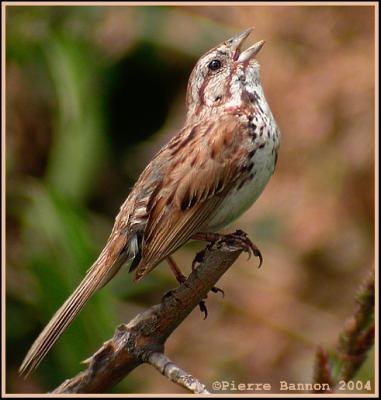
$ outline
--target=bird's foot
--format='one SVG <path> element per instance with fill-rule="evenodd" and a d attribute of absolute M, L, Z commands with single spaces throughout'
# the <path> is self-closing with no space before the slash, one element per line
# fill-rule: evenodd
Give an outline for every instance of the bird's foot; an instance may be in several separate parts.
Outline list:
<path fill-rule="evenodd" d="M 257 246 L 250 240 L 246 233 L 241 230 L 238 230 L 231 234 L 207 233 L 198 233 L 193 236 L 192 235 L 192 239 L 206 241 L 210 242 L 214 242 L 221 239 L 227 243 L 232 245 L 243 249 L 243 251 L 247 252 L 250 258 L 252 254 L 259 259 L 259 264 L 258 268 L 260 268 L 263 262 L 263 258 L 261 253 Z M 192 265 L 193 270 L 195 268 L 195 264 L 197 261 L 197 255 Z"/>
<path fill-rule="evenodd" d="M 175 262 L 172 257 L 168 256 L 167 259 L 169 265 L 176 279 L 180 285 L 184 283 L 186 281 L 187 277 L 182 273 L 180 269 Z M 208 315 L 208 313 L 206 305 L 204 300 L 202 300 L 199 304 L 200 311 L 205 314 L 204 315 L 204 319 L 206 319 Z M 217 287 L 212 287 L 211 290 L 214 293 L 221 293 L 223 298 L 224 296 L 224 291 L 221 289 Z M 169 296 L 171 295 L 173 291 L 169 291 L 164 297 Z M 192 270 L 194 270 L 194 261 L 192 264 Z M 196 261 L 197 257 L 197 255 L 195 259 Z"/>

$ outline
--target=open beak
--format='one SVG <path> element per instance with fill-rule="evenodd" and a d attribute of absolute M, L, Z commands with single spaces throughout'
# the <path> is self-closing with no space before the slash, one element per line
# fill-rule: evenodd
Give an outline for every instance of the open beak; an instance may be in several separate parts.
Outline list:
<path fill-rule="evenodd" d="M 253 29 L 254 28 L 249 28 L 243 32 L 233 37 L 226 42 L 231 46 L 232 51 L 233 50 L 240 50 L 241 47 L 246 38 L 249 36 Z"/>
<path fill-rule="evenodd" d="M 262 48 L 265 42 L 266 41 L 262 40 L 250 47 L 240 54 L 238 58 L 238 62 L 244 62 L 253 58 L 257 55 Z"/>
<path fill-rule="evenodd" d="M 254 57 L 260 51 L 263 46 L 265 42 L 263 40 L 256 43 L 245 51 L 241 53 L 241 47 L 245 40 L 250 34 L 253 30 L 253 28 L 249 28 L 243 32 L 233 37 L 227 41 L 231 48 L 234 53 L 233 57 L 234 61 L 243 62 L 248 60 Z"/>

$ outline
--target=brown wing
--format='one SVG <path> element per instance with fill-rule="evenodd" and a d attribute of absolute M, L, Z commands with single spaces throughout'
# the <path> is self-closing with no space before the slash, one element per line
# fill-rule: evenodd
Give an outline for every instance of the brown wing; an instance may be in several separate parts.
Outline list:
<path fill-rule="evenodd" d="M 158 156 L 170 159 L 166 173 L 150 199 L 147 209 L 149 215 L 144 234 L 142 248 L 142 258 L 137 268 L 135 280 L 139 280 L 162 260 L 190 239 L 193 234 L 200 231 L 205 226 L 205 222 L 219 206 L 239 176 L 239 172 L 245 156 L 242 144 L 244 129 L 236 116 L 228 116 L 216 123 L 212 120 L 209 124 L 202 123 L 183 131 L 181 138 L 170 142 Z"/>

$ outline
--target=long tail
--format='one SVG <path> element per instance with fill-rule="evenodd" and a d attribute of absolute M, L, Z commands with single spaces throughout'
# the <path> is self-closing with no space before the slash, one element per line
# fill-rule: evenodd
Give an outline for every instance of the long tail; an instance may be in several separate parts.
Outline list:
<path fill-rule="evenodd" d="M 121 241 L 114 242 L 112 246 L 107 245 L 99 257 L 88 271 L 86 275 L 75 291 L 72 294 L 58 310 L 36 340 L 25 357 L 19 369 L 20 374 L 26 377 L 34 370 L 35 370 L 57 340 L 72 321 L 81 310 L 93 294 L 110 280 L 120 268 L 128 256 L 122 253 L 125 243 L 125 239 L 122 244 Z"/>

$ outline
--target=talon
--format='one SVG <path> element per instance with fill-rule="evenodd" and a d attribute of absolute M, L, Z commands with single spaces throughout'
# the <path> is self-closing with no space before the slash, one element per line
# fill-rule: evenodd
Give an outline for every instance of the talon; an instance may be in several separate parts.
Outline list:
<path fill-rule="evenodd" d="M 205 301 L 201 300 L 203 301 L 200 301 L 199 305 L 200 311 L 204 313 L 204 319 L 205 321 L 208 315 L 208 312 L 206 306 Z"/>
<path fill-rule="evenodd" d="M 255 252 L 254 253 L 254 254 L 257 258 L 258 256 L 260 261 L 259 264 L 258 269 L 261 268 L 263 261 L 263 257 L 261 253 L 257 248 Z"/>
<path fill-rule="evenodd" d="M 239 229 L 237 229 L 234 233 L 225 235 L 220 234 L 216 233 L 201 233 L 195 234 L 192 238 L 196 240 L 202 240 L 210 242 L 210 244 L 215 241 L 222 238 L 224 239 L 226 243 L 235 246 L 241 246 L 242 250 L 248 253 L 248 260 L 250 260 L 252 254 L 257 257 L 259 257 L 260 262 L 258 268 L 262 267 L 263 259 L 262 254 L 258 248 L 251 241 L 245 232 Z M 197 261 L 202 261 L 198 259 L 199 253 L 196 258 L 192 264 L 192 271 L 197 267 Z M 199 257 L 202 259 L 202 256 Z"/>
<path fill-rule="evenodd" d="M 192 271 L 194 271 L 202 262 L 205 255 L 205 249 L 197 253 L 193 261 L 192 262 Z"/>
<path fill-rule="evenodd" d="M 246 251 L 249 253 L 248 260 L 250 260 L 252 253 L 255 257 L 259 257 L 259 261 L 260 260 L 258 268 L 260 268 L 262 265 L 263 261 L 263 257 L 259 249 L 252 243 L 250 239 L 246 237 L 246 239 L 244 242 L 245 251 Z"/>
<path fill-rule="evenodd" d="M 191 267 L 193 273 L 197 268 L 198 268 L 201 263 L 195 259 L 196 260 L 193 260 Z"/>
<path fill-rule="evenodd" d="M 223 299 L 225 295 L 225 294 L 224 290 L 223 290 L 219 288 L 214 286 L 214 287 L 211 288 L 211 291 L 214 293 L 221 293 Z"/>
<path fill-rule="evenodd" d="M 252 243 L 249 244 L 251 244 L 251 248 L 252 252 L 253 253 L 255 257 L 259 257 L 259 261 L 260 260 L 258 268 L 260 268 L 262 265 L 263 261 L 263 257 L 259 249 Z"/>

